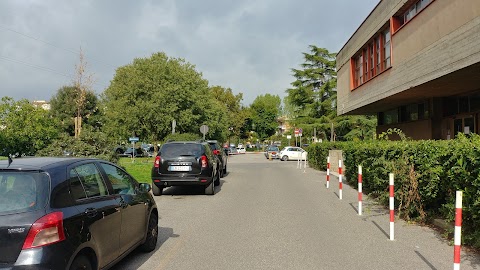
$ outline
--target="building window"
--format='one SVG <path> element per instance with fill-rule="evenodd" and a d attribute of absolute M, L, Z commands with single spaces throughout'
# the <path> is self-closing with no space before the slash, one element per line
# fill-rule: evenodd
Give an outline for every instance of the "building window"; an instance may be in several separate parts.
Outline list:
<path fill-rule="evenodd" d="M 370 54 L 369 60 L 370 74 L 370 78 L 373 78 L 375 75 L 375 69 L 374 52 L 374 45 L 372 42 L 369 46 L 369 56 Z"/>
<path fill-rule="evenodd" d="M 362 70 L 363 64 L 363 55 L 361 54 L 355 58 L 355 81 L 354 87 L 357 87 L 363 83 L 363 68 Z"/>
<path fill-rule="evenodd" d="M 390 67 L 391 65 L 391 51 L 390 42 L 391 38 L 390 33 L 390 29 L 383 33 L 385 34 L 383 35 L 384 39 L 384 67 L 385 69 Z"/>
<path fill-rule="evenodd" d="M 426 7 L 429 3 L 433 1 L 434 0 L 419 0 L 406 11 L 403 16 L 403 24 L 404 24 L 410 20 L 417 14 Z"/>
<path fill-rule="evenodd" d="M 397 13 L 393 18 L 394 23 L 393 24 L 393 31 L 395 32 L 409 21 L 411 20 L 431 3 L 435 1 L 436 0 L 417 0 L 407 7 L 406 11 L 400 11 L 403 13 Z"/>
<path fill-rule="evenodd" d="M 396 124 L 398 123 L 398 109 L 395 109 L 385 112 L 383 116 L 384 116 L 383 122 L 385 125 Z"/>
<path fill-rule="evenodd" d="M 353 63 L 354 70 L 352 70 L 352 79 L 354 77 L 353 88 L 356 88 L 379 74 L 391 66 L 391 40 L 390 29 L 385 31 L 381 31 L 375 36 L 352 58 L 351 63 Z M 386 25 L 385 29 L 389 29 L 389 25 Z"/>
<path fill-rule="evenodd" d="M 364 74 L 364 79 L 366 82 L 369 78 L 369 67 L 368 65 L 369 61 L 368 56 L 369 58 L 369 54 L 367 49 L 364 49 L 363 55 L 364 57 L 363 62 L 364 66 L 363 70 Z"/>
<path fill-rule="evenodd" d="M 381 55 L 380 50 L 381 46 L 380 37 L 376 37 L 376 69 L 376 73 L 379 73 L 381 70 Z"/>

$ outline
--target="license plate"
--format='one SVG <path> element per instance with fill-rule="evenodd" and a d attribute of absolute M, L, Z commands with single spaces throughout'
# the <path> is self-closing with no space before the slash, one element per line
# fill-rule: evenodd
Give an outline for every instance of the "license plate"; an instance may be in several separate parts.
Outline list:
<path fill-rule="evenodd" d="M 169 166 L 168 170 L 171 171 L 191 171 L 191 166 Z"/>

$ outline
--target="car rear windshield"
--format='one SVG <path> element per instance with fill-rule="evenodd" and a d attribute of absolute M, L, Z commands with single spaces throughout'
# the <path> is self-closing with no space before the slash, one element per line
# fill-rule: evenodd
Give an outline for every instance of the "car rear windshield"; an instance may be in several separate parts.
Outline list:
<path fill-rule="evenodd" d="M 173 143 L 171 144 L 164 144 L 161 149 L 160 151 L 160 155 L 164 158 L 173 158 L 183 156 L 194 156 L 199 157 L 202 153 L 202 145 L 197 143 Z"/>
<path fill-rule="evenodd" d="M 279 148 L 277 147 L 270 147 L 269 146 L 268 151 L 279 151 Z"/>
<path fill-rule="evenodd" d="M 220 148 L 216 145 L 218 144 L 213 142 L 209 142 L 209 144 L 212 150 L 217 150 Z"/>
<path fill-rule="evenodd" d="M 49 177 L 46 173 L 38 172 L 24 172 L 4 171 L 0 171 L 0 215 L 15 213 L 34 211 L 45 207 L 50 189 L 50 184 Z"/>

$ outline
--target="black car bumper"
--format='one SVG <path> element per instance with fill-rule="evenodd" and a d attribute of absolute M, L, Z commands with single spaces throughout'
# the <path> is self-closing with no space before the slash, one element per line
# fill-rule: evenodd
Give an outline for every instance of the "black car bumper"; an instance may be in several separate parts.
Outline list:
<path fill-rule="evenodd" d="M 54 245 L 44 247 L 22 250 L 19 255 L 16 262 L 13 264 L 0 264 L 0 270 L 28 270 L 33 269 L 37 270 L 58 269 L 66 269 L 68 264 L 66 260 L 72 255 L 70 252 L 64 249 L 58 248 Z"/>
<path fill-rule="evenodd" d="M 190 177 L 170 177 L 166 177 L 152 178 L 152 182 L 157 186 L 160 187 L 181 186 L 191 186 L 206 185 L 210 184 L 213 180 L 213 177 L 202 176 Z"/>

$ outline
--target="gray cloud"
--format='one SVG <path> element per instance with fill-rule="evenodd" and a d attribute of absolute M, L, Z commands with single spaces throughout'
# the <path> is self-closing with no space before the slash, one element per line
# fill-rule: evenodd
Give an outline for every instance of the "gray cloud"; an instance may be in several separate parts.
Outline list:
<path fill-rule="evenodd" d="M 90 71 L 95 74 L 96 80 L 95 90 L 99 93 L 108 85 L 118 67 L 130 63 L 134 58 L 150 56 L 153 52 L 164 51 L 168 56 L 182 58 L 194 65 L 212 85 L 219 85 L 232 88 L 235 93 L 244 92 L 244 105 L 250 104 L 257 95 L 268 93 L 283 96 L 293 80 L 290 69 L 296 68 L 303 62 L 302 53 L 307 51 L 310 44 L 326 48 L 333 52 L 339 50 L 375 6 L 379 0 L 343 0 L 331 1 L 314 0 L 294 1 L 290 0 L 236 1 L 207 0 L 203 1 L 184 0 L 138 1 L 92 1 L 27 0 L 23 1 L 5 0 L 0 3 L 0 96 L 10 96 L 15 98 L 48 99 L 62 86 L 70 83 L 72 79 L 64 76 L 73 74 L 78 56 L 70 51 L 78 51 L 81 46 L 86 55 Z M 22 35 L 27 35 L 36 39 L 29 38 Z"/>

